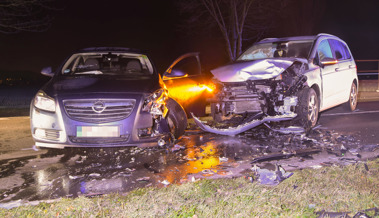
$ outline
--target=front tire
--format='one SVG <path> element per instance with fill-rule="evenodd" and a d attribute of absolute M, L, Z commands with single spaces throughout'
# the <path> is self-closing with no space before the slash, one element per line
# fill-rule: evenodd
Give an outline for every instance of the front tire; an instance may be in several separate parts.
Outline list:
<path fill-rule="evenodd" d="M 307 87 L 300 91 L 298 97 L 299 102 L 298 105 L 296 112 L 297 112 L 298 119 L 300 123 L 306 130 L 310 130 L 312 128 L 316 126 L 318 120 L 319 114 L 319 102 L 317 94 L 313 88 L 309 88 Z"/>
<path fill-rule="evenodd" d="M 167 120 L 170 130 L 174 137 L 177 138 L 184 134 L 185 130 L 187 127 L 187 116 L 184 110 L 181 105 L 171 98 L 167 100 L 166 104 L 168 109 Z"/>
<path fill-rule="evenodd" d="M 344 107 L 346 111 L 353 111 L 355 110 L 357 106 L 358 94 L 357 85 L 353 82 L 351 86 L 350 95 L 349 93 L 349 98 L 348 102 L 345 103 Z"/>

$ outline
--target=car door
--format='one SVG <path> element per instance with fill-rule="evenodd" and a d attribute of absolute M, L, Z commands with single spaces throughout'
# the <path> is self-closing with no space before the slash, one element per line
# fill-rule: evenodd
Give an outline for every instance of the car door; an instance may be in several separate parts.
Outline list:
<path fill-rule="evenodd" d="M 188 116 L 190 116 L 190 112 L 194 113 L 197 116 L 205 116 L 206 99 L 208 94 L 211 90 L 208 86 L 207 80 L 202 72 L 200 60 L 199 53 L 187 53 L 177 58 L 163 74 L 163 80 L 169 92 L 169 96 L 174 99 L 183 106 Z"/>
<path fill-rule="evenodd" d="M 337 59 L 338 63 L 338 68 L 336 68 L 337 73 L 339 77 L 335 84 L 336 84 L 336 88 L 340 92 L 336 93 L 336 95 L 334 101 L 336 102 L 343 103 L 347 101 L 349 96 L 355 68 L 355 63 L 354 65 L 350 54 L 345 44 L 338 40 L 334 39 L 330 39 L 328 40 L 330 44 L 335 57 Z"/>
<path fill-rule="evenodd" d="M 322 101 L 321 110 L 334 106 L 339 103 L 335 102 L 336 97 L 342 88 L 337 84 L 341 73 L 337 71 L 339 67 L 337 61 L 334 56 L 328 39 L 324 39 L 318 44 L 317 53 L 320 62 L 321 67 L 322 89 Z"/>

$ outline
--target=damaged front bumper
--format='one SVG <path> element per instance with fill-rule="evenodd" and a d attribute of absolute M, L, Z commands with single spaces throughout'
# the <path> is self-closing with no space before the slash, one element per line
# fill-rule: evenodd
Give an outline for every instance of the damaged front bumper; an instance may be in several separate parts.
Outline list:
<path fill-rule="evenodd" d="M 228 135 L 230 136 L 239 134 L 255 127 L 267 122 L 278 122 L 283 121 L 290 120 L 296 117 L 298 115 L 294 113 L 274 116 L 267 116 L 261 119 L 252 120 L 252 121 L 242 124 L 236 127 L 231 127 L 222 129 L 209 126 L 204 123 L 192 113 L 191 114 L 196 124 L 204 131 L 222 135 Z"/>

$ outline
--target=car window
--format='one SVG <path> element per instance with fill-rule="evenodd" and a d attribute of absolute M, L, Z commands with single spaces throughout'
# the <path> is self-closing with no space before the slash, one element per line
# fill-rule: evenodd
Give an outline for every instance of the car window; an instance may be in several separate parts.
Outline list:
<path fill-rule="evenodd" d="M 118 53 L 107 53 L 81 53 L 72 55 L 64 65 L 61 74 L 64 75 L 112 75 L 132 77 L 144 76 L 153 75 L 153 69 L 151 63 L 147 57 L 147 56 L 140 54 Z"/>
<path fill-rule="evenodd" d="M 350 53 L 345 44 L 340 41 L 333 39 L 329 39 L 329 42 L 333 50 L 335 56 L 337 60 L 346 60 L 351 58 L 351 57 Z"/>
<path fill-rule="evenodd" d="M 309 53 L 312 47 L 313 41 L 309 40 L 295 40 L 293 41 L 280 41 L 269 43 L 262 43 L 256 44 L 251 47 L 244 52 L 237 60 L 240 61 L 256 60 L 260 59 L 271 58 L 291 57 L 300 58 L 308 58 Z"/>
<path fill-rule="evenodd" d="M 199 65 L 199 62 L 196 56 L 189 56 L 191 57 L 187 57 L 181 60 L 177 63 L 174 66 L 172 70 L 183 72 L 183 74 L 188 74 L 189 76 L 193 75 L 197 75 L 201 74 L 201 69 Z"/>
<path fill-rule="evenodd" d="M 325 40 L 321 41 L 318 47 L 318 52 L 319 60 L 321 61 L 326 58 L 332 58 L 332 59 L 334 58 L 332 52 L 332 51 L 329 44 L 328 40 Z"/>

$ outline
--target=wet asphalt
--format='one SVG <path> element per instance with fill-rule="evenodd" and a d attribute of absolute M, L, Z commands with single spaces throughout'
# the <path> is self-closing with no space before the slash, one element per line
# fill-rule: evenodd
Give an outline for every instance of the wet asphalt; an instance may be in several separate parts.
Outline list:
<path fill-rule="evenodd" d="M 148 187 L 162 187 L 170 185 L 196 181 L 204 178 L 230 178 L 251 175 L 253 165 L 270 170 L 274 170 L 276 165 L 280 165 L 288 171 L 311 167 L 315 168 L 363 162 L 379 156 L 379 134 L 375 134 L 379 126 L 379 102 L 367 102 L 358 104 L 358 111 L 347 113 L 340 107 L 322 113 L 317 127 L 307 134 L 285 134 L 274 132 L 262 125 L 254 129 L 233 137 L 229 136 L 222 136 L 203 132 L 193 125 L 186 132 L 174 145 L 164 147 L 144 148 L 132 147 L 110 148 L 85 148 L 47 149 L 42 152 L 37 152 L 30 148 L 30 155 L 22 157 L 11 157 L 0 161 L 0 204 L 17 200 L 28 201 L 55 199 L 63 197 L 93 196 L 111 193 L 126 193 L 137 188 Z"/>

